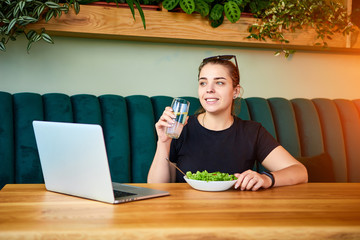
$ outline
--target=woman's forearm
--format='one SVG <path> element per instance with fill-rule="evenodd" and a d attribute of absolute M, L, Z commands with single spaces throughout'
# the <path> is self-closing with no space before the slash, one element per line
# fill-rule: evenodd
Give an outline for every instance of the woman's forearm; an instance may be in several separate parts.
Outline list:
<path fill-rule="evenodd" d="M 281 146 L 279 146 L 272 151 L 264 160 L 262 163 L 264 167 L 270 170 L 274 177 L 275 181 L 275 186 L 281 186 L 292 185 L 302 183 L 306 183 L 308 180 L 308 176 L 307 171 L 304 165 L 299 162 L 287 151 Z"/>
<path fill-rule="evenodd" d="M 306 183 L 308 180 L 308 176 L 306 168 L 301 164 L 294 164 L 290 166 L 280 170 L 272 172 L 273 175 L 275 180 L 275 185 L 273 186 L 282 186 L 298 184 L 302 183 Z"/>
<path fill-rule="evenodd" d="M 170 143 L 171 141 L 163 143 L 164 142 L 158 142 L 157 145 L 157 149 L 152 163 L 148 174 L 148 178 L 147 179 L 148 183 L 162 183 L 173 182 L 174 180 L 174 176 L 173 178 L 174 172 L 173 167 L 170 165 L 166 159 L 169 155 L 170 147 Z"/>

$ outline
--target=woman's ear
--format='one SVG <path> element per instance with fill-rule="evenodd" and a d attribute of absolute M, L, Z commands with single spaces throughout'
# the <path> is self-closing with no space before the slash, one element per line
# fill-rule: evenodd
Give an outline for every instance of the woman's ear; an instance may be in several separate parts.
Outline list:
<path fill-rule="evenodd" d="M 238 96 L 239 97 L 240 92 L 241 88 L 240 85 L 237 85 L 234 89 L 234 95 L 233 97 L 235 100 Z"/>

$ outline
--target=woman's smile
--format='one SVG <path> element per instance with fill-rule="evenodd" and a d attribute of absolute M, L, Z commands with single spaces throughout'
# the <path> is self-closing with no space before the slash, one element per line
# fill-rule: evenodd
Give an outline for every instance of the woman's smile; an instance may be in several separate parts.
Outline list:
<path fill-rule="evenodd" d="M 216 104 L 219 100 L 219 98 L 205 98 L 206 103 L 209 104 Z"/>

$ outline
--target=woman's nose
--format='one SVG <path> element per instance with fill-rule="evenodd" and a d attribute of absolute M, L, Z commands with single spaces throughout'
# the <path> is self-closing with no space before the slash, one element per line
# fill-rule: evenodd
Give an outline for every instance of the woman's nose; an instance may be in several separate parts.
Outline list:
<path fill-rule="evenodd" d="M 213 84 L 208 84 L 207 87 L 206 92 L 209 93 L 214 93 L 214 89 Z"/>

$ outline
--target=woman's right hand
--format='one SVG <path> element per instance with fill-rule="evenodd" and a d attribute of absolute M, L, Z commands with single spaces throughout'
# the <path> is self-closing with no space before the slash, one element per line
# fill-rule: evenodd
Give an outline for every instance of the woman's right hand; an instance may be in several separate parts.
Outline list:
<path fill-rule="evenodd" d="M 175 122 L 174 120 L 176 117 L 171 107 L 166 107 L 163 113 L 156 124 L 155 125 L 155 126 L 159 141 L 164 142 L 171 140 L 171 138 L 170 137 L 166 135 L 166 129 L 167 127 L 171 127 Z"/>

